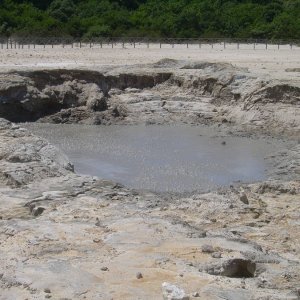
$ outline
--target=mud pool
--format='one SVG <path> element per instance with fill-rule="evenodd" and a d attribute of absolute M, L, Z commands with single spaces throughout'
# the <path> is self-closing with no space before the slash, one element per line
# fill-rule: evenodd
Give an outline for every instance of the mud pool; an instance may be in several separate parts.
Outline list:
<path fill-rule="evenodd" d="M 177 192 L 206 191 L 238 182 L 254 182 L 266 179 L 269 167 L 264 157 L 268 156 L 280 147 L 276 141 L 270 140 L 228 136 L 206 127 L 180 126 L 107 126 L 61 125 L 33 123 L 31 124 L 22 124 L 34 133 L 45 138 L 63 150 L 74 164 L 76 173 L 98 176 L 102 178 L 114 180 L 132 188 L 153 190 L 161 192 Z"/>

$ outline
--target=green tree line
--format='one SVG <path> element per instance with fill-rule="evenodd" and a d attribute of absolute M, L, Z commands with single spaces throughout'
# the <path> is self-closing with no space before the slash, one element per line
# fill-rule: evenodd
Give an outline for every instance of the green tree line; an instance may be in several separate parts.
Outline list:
<path fill-rule="evenodd" d="M 196 38 L 202 37 L 255 38 L 282 39 L 300 39 L 300 0 L 155 0 L 25 0 L 0 0 L 0 35 L 37 36 L 56 36 L 85 37 L 89 38 L 106 36 L 119 37 L 123 36 Z"/>

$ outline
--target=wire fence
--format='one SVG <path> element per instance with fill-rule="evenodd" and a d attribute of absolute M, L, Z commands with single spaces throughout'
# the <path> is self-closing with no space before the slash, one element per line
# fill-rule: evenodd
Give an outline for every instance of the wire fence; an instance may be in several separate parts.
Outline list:
<path fill-rule="evenodd" d="M 136 48 L 137 47 L 144 47 L 149 48 L 154 46 L 161 48 L 166 45 L 170 46 L 172 48 L 183 46 L 187 48 L 196 46 L 200 48 L 205 47 L 211 47 L 212 49 L 217 46 L 221 47 L 225 49 L 228 47 L 233 47 L 239 50 L 243 45 L 247 45 L 254 49 L 267 49 L 271 46 L 279 49 L 283 47 L 291 49 L 296 47 L 300 47 L 300 40 L 277 40 L 255 39 L 236 39 L 214 38 L 200 38 L 196 39 L 188 38 L 159 38 L 125 37 L 102 37 L 90 39 L 79 39 L 68 37 L 61 38 L 55 37 L 0 37 L 0 49 L 14 49 L 35 48 L 39 47 L 46 48 L 53 48 L 59 46 L 63 48 L 67 47 L 74 48 L 98 48 L 111 47 L 109 48 L 119 47 L 123 48 L 128 47 Z"/>

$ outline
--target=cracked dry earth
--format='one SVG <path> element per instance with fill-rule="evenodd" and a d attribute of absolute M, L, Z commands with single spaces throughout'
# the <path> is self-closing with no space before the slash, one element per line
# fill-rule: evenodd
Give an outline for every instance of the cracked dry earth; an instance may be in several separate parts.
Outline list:
<path fill-rule="evenodd" d="M 232 131 L 238 129 L 244 116 L 247 130 L 261 128 L 253 120 L 252 109 L 259 110 L 258 102 L 262 101 L 271 110 L 282 106 L 289 116 L 294 115 L 293 126 L 285 122 L 282 111 L 268 123 L 260 114 L 256 115 L 262 123 L 271 125 L 265 131 L 284 134 L 294 140 L 294 145 L 274 158 L 276 162 L 274 176 L 263 182 L 233 186 L 208 193 L 187 195 L 158 194 L 154 192 L 132 190 L 113 182 L 74 173 L 72 164 L 63 153 L 43 139 L 33 135 L 28 131 L 4 119 L 0 120 L 0 299 L 174 299 L 300 299 L 300 183 L 299 179 L 300 147 L 297 137 L 299 127 L 297 109 L 299 96 L 297 88 L 288 88 L 283 92 L 284 100 L 276 103 L 273 89 L 258 90 L 267 97 L 252 98 L 252 107 L 237 115 L 244 97 L 229 106 L 237 108 L 231 112 Z M 37 85 L 34 94 L 30 88 L 26 92 L 14 94 L 23 112 L 30 111 L 36 120 L 36 103 L 42 98 L 48 103 L 54 98 L 37 96 L 44 86 Z M 132 123 L 141 114 L 144 121 L 149 121 L 148 114 L 134 113 L 111 117 L 111 101 L 118 101 L 112 95 L 113 82 L 105 81 L 110 88 L 101 87 L 107 106 L 106 110 L 111 121 Z M 103 107 L 103 98 L 91 97 L 92 106 L 81 102 L 81 109 L 87 112 L 90 123 L 90 115 L 100 113 L 95 107 Z M 216 94 L 218 87 L 206 89 L 215 107 L 229 104 L 220 103 Z M 3 88 L 5 81 L 2 77 L 2 100 L 12 99 L 12 87 Z M 178 115 L 178 110 L 166 116 L 176 121 L 184 121 L 184 113 Z M 8 114 L 3 104 L 1 112 L 7 117 L 17 117 Z M 138 86 L 138 93 L 143 93 L 149 86 Z M 224 124 L 218 115 L 210 120 Z M 61 118 L 60 111 L 53 111 L 55 118 Z M 38 117 L 52 119 L 53 115 L 43 116 Z M 129 87 L 119 85 L 119 91 Z M 62 104 L 68 98 L 59 98 Z M 18 86 L 20 82 L 18 78 L 14 86 Z M 67 108 L 56 106 L 55 110 Z M 156 121 L 161 117 L 158 111 Z M 200 118 L 199 124 L 207 118 Z M 277 129 L 278 124 L 286 125 Z M 227 94 L 229 99 L 234 96 Z"/>

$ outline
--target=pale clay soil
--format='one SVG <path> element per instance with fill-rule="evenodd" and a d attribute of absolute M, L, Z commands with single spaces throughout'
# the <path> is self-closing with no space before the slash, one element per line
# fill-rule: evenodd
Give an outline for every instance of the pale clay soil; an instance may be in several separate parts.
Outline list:
<path fill-rule="evenodd" d="M 300 296 L 300 166 L 299 121 L 300 48 L 265 49 L 263 44 L 256 51 L 243 44 L 238 52 L 233 45 L 227 49 L 194 46 L 189 48 L 152 45 L 147 50 L 145 45 L 121 49 L 120 45 L 112 49 L 108 47 L 101 49 L 78 48 L 0 49 L 0 75 L 0 300 L 58 299 L 151 300 L 155 299 L 176 300 L 198 299 L 207 300 L 284 300 L 297 300 Z M 266 182 L 238 185 L 207 193 L 181 196 L 143 191 L 135 191 L 103 179 L 75 174 L 67 157 L 48 142 L 1 118 L 20 118 L 23 113 L 40 121 L 92 124 L 118 123 L 123 124 L 134 124 L 138 122 L 166 124 L 192 121 L 195 126 L 208 123 L 231 135 L 246 130 L 250 133 L 278 134 L 289 139 L 286 150 L 269 154 L 275 169 Z M 59 71 L 34 73 L 35 69 L 59 69 L 106 70 L 102 73 Z M 55 102 L 54 116 L 38 115 L 39 110 Z M 189 65 L 191 61 L 230 63 L 238 68 L 222 64 L 210 65 L 205 64 Z M 146 67 L 146 63 L 155 63 L 164 58 L 185 60 L 181 62 L 167 61 Z M 11 113 L 9 104 L 18 109 Z M 165 281 L 178 286 L 162 285 Z M 139 75 L 139 66 L 125 66 L 143 64 Z M 66 109 L 58 111 L 63 104 Z M 5 72 L 16 70 L 10 75 Z"/>
<path fill-rule="evenodd" d="M 190 45 L 188 49 L 183 45 L 175 45 L 173 49 L 171 45 L 163 44 L 161 50 L 158 44 L 151 44 L 148 50 L 145 44 L 138 45 L 134 49 L 132 44 L 126 44 L 124 50 L 119 43 L 112 50 L 111 46 L 106 45 L 101 49 L 99 45 L 90 49 L 88 44 L 81 48 L 76 47 L 72 49 L 70 45 L 64 48 L 60 45 L 53 48 L 48 44 L 44 50 L 43 46 L 36 46 L 36 50 L 25 45 L 23 49 L 0 49 L 0 67 L 2 71 L 59 68 L 64 68 L 97 69 L 105 65 L 128 65 L 153 63 L 165 58 L 181 60 L 189 60 L 230 63 L 237 67 L 248 68 L 251 73 L 258 74 L 267 74 L 273 78 L 285 80 L 300 80 L 300 72 L 287 72 L 286 69 L 300 69 L 300 47 L 295 47 L 291 50 L 289 45 L 282 45 L 279 51 L 276 45 L 269 45 L 267 51 L 264 44 L 256 45 L 255 51 L 252 44 L 246 45 L 240 45 L 240 50 L 236 50 L 236 44 L 228 45 L 226 49 L 223 49 L 223 45 L 215 45 L 213 50 L 210 45 L 202 45 L 201 49 L 196 45 Z"/>

